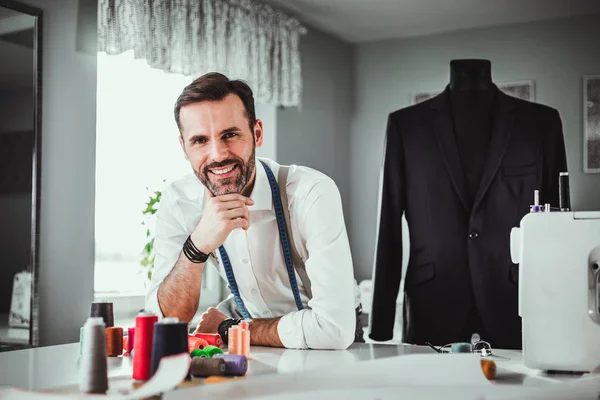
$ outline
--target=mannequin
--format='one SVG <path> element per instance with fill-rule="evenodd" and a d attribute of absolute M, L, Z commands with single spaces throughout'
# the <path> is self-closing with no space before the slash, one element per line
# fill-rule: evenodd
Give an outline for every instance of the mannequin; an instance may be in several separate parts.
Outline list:
<path fill-rule="evenodd" d="M 471 206 L 480 181 L 482 171 L 487 156 L 493 123 L 493 111 L 498 90 L 491 77 L 491 62 L 487 60 L 469 59 L 465 60 L 451 60 L 450 65 L 449 97 L 458 154 L 461 162 L 469 194 L 469 201 Z"/>
<path fill-rule="evenodd" d="M 558 111 L 542 104 L 524 101 L 504 94 L 491 80 L 491 63 L 487 60 L 453 60 L 450 64 L 450 80 L 445 90 L 436 97 L 390 113 L 387 122 L 378 234 L 375 263 L 372 314 L 370 320 L 370 338 L 377 341 L 392 340 L 396 312 L 403 312 L 403 342 L 423 345 L 429 342 L 436 345 L 470 341 L 472 334 L 477 333 L 494 348 L 521 349 L 521 322 L 518 313 L 518 265 L 513 264 L 510 257 L 510 232 L 528 212 L 534 190 L 540 190 L 542 202 L 558 207 L 558 173 L 567 171 L 562 125 Z M 403 310 L 395 310 L 402 274 L 403 245 L 402 224 L 403 216 L 408 224 L 410 244 L 404 288 Z"/>

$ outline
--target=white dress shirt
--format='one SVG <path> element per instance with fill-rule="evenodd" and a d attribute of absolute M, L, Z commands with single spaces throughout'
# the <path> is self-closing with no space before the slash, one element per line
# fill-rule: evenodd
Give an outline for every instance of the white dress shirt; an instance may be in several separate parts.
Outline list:
<path fill-rule="evenodd" d="M 286 187 L 292 232 L 296 248 L 304 263 L 310 281 L 313 296 L 310 300 L 297 272 L 296 279 L 304 309 L 299 311 L 296 305 L 282 252 L 270 187 L 262 161 L 278 176 L 279 164 L 270 159 L 256 158 L 256 180 L 250 198 L 255 202 L 250 208 L 249 230 L 237 229 L 232 231 L 223 244 L 228 254 L 241 297 L 252 318 L 270 318 L 282 316 L 278 324 L 278 335 L 286 348 L 345 349 L 354 341 L 356 320 L 355 309 L 360 301 L 358 289 L 353 276 L 353 264 L 342 209 L 341 197 L 334 181 L 322 173 L 308 167 L 290 166 Z M 156 255 L 154 271 L 146 300 L 146 308 L 163 317 L 157 298 L 158 288 L 175 264 L 182 250 L 183 243 L 199 223 L 204 206 L 206 189 L 193 173 L 181 179 L 173 182 L 163 192 L 157 218 L 154 248 Z M 218 249 L 206 263 L 213 265 L 226 281 L 226 276 Z"/>

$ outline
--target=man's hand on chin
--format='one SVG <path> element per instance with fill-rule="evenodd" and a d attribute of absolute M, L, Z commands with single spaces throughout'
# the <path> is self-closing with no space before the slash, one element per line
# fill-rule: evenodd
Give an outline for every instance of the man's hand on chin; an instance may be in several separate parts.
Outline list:
<path fill-rule="evenodd" d="M 223 320 L 227 318 L 227 316 L 216 308 L 211 307 L 202 315 L 194 334 L 199 333 L 217 333 L 218 327 Z"/>

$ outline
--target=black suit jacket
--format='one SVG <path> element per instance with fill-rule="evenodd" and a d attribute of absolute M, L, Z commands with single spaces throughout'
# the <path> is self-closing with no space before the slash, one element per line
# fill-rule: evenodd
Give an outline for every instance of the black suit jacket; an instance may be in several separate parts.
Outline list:
<path fill-rule="evenodd" d="M 380 218 L 375 265 L 374 291 L 370 338 L 382 341 L 392 339 L 396 301 L 402 270 L 402 241 L 401 218 L 405 214 L 410 233 L 410 252 L 405 281 L 403 342 L 423 345 L 427 341 L 440 345 L 457 341 L 474 299 L 490 341 L 502 348 L 521 349 L 521 322 L 518 313 L 518 266 L 512 263 L 510 255 L 510 231 L 529 210 L 534 198 L 534 190 L 539 190 L 541 203 L 558 207 L 558 172 L 567 171 L 562 125 L 558 111 L 549 107 L 517 99 L 498 91 L 493 129 L 488 155 L 472 207 L 469 205 L 466 184 L 455 142 L 447 88 L 443 93 L 429 100 L 391 113 L 388 119 Z"/>

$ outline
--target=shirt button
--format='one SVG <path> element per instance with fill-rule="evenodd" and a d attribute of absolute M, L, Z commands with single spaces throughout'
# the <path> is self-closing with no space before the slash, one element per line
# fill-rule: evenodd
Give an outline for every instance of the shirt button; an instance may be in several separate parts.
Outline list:
<path fill-rule="evenodd" d="M 252 289 L 251 292 L 252 294 L 256 295 L 258 292 L 258 290 L 256 289 Z"/>
<path fill-rule="evenodd" d="M 245 264 L 246 264 L 250 261 L 248 259 L 244 259 L 241 261 Z"/>
<path fill-rule="evenodd" d="M 474 239 L 478 238 L 479 234 L 477 232 L 473 231 L 469 233 L 469 237 L 470 239 Z"/>
<path fill-rule="evenodd" d="M 267 311 L 263 311 L 262 315 L 263 313 L 263 317 L 264 315 L 265 317 L 269 316 L 269 312 Z"/>

